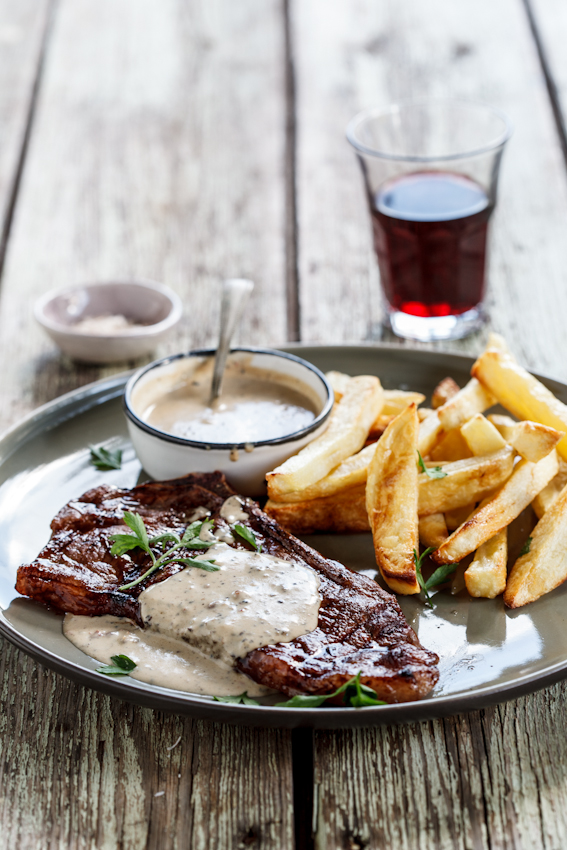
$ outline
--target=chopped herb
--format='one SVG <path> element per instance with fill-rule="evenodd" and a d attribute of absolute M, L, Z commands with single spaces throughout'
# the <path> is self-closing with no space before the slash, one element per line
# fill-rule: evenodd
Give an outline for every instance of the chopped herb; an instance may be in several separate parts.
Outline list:
<path fill-rule="evenodd" d="M 241 694 L 234 696 L 220 696 L 222 697 L 213 696 L 213 700 L 224 703 L 233 704 L 256 705 L 260 705 L 259 702 L 249 697 L 246 691 Z"/>
<path fill-rule="evenodd" d="M 261 552 L 263 547 L 258 543 L 254 534 L 249 528 L 240 524 L 235 524 L 232 528 L 232 532 L 242 538 L 254 548 L 257 552 Z"/>
<path fill-rule="evenodd" d="M 519 556 L 527 555 L 530 551 L 531 543 L 533 538 L 531 536 L 529 537 L 528 537 L 521 550 L 520 551 Z"/>
<path fill-rule="evenodd" d="M 89 445 L 91 462 L 98 470 L 103 471 L 121 468 L 122 460 L 122 450 L 119 449 L 112 451 L 103 447 L 97 447 Z"/>
<path fill-rule="evenodd" d="M 114 665 L 106 665 L 97 669 L 97 672 L 112 676 L 118 676 L 129 675 L 129 673 L 137 667 L 136 663 L 127 656 L 122 654 L 122 655 L 111 656 Z"/>
<path fill-rule="evenodd" d="M 421 470 L 428 477 L 434 480 L 443 478 L 447 476 L 447 473 L 443 471 L 442 466 L 427 467 L 419 451 L 417 451 L 418 457 L 418 466 Z"/>
<path fill-rule="evenodd" d="M 435 547 L 428 547 L 419 557 L 416 550 L 414 550 L 414 560 L 416 568 L 416 574 L 418 582 L 425 596 L 427 605 L 432 608 L 433 607 L 428 591 L 434 587 L 442 583 L 456 570 L 458 563 L 446 564 L 437 568 L 427 581 L 423 578 L 422 571 L 422 565 L 424 558 L 432 552 Z"/>
<path fill-rule="evenodd" d="M 312 695 L 296 695 L 286 702 L 275 704 L 279 707 L 292 707 L 305 708 L 318 707 L 328 700 L 344 692 L 343 700 L 346 706 L 353 707 L 373 706 L 386 704 L 385 702 L 378 699 L 375 691 L 369 687 L 361 684 L 360 679 L 362 671 L 359 671 L 357 675 L 346 682 L 334 692 L 330 694 L 320 696 Z"/>
<path fill-rule="evenodd" d="M 111 549 L 111 554 L 120 556 L 131 549 L 140 548 L 150 556 L 153 565 L 136 579 L 120 587 L 119 590 L 126 590 L 139 584 L 150 575 L 170 563 L 176 562 L 208 571 L 218 571 L 219 567 L 213 566 L 214 561 L 203 561 L 192 558 L 175 557 L 175 553 L 182 548 L 210 548 L 208 542 L 198 540 L 204 522 L 194 522 L 185 531 L 181 539 L 173 532 L 165 533 L 149 539 L 143 519 L 138 513 L 125 512 L 123 519 L 125 523 L 134 533 L 130 534 L 114 534 L 109 537 L 113 542 Z M 167 541 L 175 544 L 157 557 L 152 548 Z"/>

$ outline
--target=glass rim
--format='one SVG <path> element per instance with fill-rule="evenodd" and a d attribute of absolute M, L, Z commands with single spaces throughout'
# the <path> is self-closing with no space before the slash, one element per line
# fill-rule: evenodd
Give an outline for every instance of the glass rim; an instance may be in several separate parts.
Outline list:
<path fill-rule="evenodd" d="M 392 161 L 425 163 L 450 161 L 466 159 L 485 154 L 503 147 L 509 139 L 513 131 L 513 125 L 505 112 L 482 101 L 453 98 L 418 98 L 398 101 L 387 106 L 371 106 L 357 113 L 349 122 L 346 128 L 346 138 L 358 153 L 382 159 L 387 159 Z M 406 107 L 439 104 L 449 106 L 472 107 L 479 107 L 500 118 L 504 125 L 503 131 L 488 143 L 479 147 L 457 153 L 436 155 L 398 154 L 366 146 L 356 138 L 356 132 L 359 126 L 366 120 L 373 117 L 386 116 Z"/>

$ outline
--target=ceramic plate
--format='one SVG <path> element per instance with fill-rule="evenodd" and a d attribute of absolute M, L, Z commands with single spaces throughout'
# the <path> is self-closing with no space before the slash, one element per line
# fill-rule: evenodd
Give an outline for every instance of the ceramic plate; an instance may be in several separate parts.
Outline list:
<path fill-rule="evenodd" d="M 335 728 L 426 719 L 474 709 L 527 693 L 567 676 L 567 584 L 518 611 L 506 611 L 501 600 L 470 599 L 465 590 L 453 595 L 446 591 L 435 594 L 432 610 L 416 597 L 400 598 L 400 605 L 423 645 L 440 655 L 440 681 L 432 694 L 421 702 L 370 708 L 279 709 L 268 705 L 255 707 L 218 704 L 207 698 L 149 686 L 134 680 L 114 680 L 96 672 L 99 663 L 80 652 L 61 634 L 62 617 L 15 593 L 14 584 L 18 564 L 32 560 L 49 538 L 49 523 L 56 512 L 70 499 L 103 482 L 123 487 L 134 487 L 142 473 L 128 438 L 121 397 L 127 376 L 120 376 L 87 386 L 42 407 L 0 439 L 0 629 L 8 639 L 47 666 L 86 685 L 153 708 L 229 722 L 262 726 Z M 377 374 L 385 387 L 419 390 L 429 395 L 438 381 L 451 374 L 461 386 L 467 381 L 472 360 L 468 357 L 379 345 L 350 346 L 293 346 L 289 348 L 325 371 L 333 368 L 352 374 Z M 375 565 L 370 534 L 354 535 L 316 535 L 306 540 L 327 556 L 375 576 Z M 125 451 L 122 470 L 99 473 L 89 462 L 88 444 L 104 442 Z M 562 401 L 567 402 L 567 386 L 543 379 Z"/>

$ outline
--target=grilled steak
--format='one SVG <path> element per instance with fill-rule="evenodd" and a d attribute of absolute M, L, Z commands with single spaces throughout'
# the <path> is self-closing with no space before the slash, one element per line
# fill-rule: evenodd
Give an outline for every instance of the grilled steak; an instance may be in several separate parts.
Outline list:
<path fill-rule="evenodd" d="M 265 552 L 305 564 L 319 573 L 321 602 L 317 629 L 293 641 L 259 648 L 237 661 L 237 667 L 254 680 L 291 696 L 298 693 L 328 694 L 362 670 L 361 681 L 374 689 L 382 700 L 397 702 L 419 699 L 429 693 L 438 680 L 437 655 L 423 648 L 407 623 L 394 597 L 370 580 L 321 555 L 285 531 L 250 499 L 245 503 L 250 525 Z M 182 534 L 197 506 L 209 510 L 216 527 L 228 526 L 219 513 L 224 500 L 234 493 L 220 473 L 190 475 L 173 481 L 145 483 L 128 491 L 101 485 L 68 504 L 53 518 L 51 539 L 33 563 L 19 567 L 16 590 L 63 612 L 92 615 L 112 614 L 129 617 L 141 625 L 138 598 L 143 589 L 183 569 L 182 564 L 170 564 L 131 590 L 119 592 L 118 587 L 135 579 L 152 565 L 148 555 L 139 549 L 130 550 L 127 557 L 111 556 L 110 534 L 124 532 L 123 513 L 128 510 L 141 514 L 151 536 L 171 531 Z M 235 546 L 246 548 L 244 541 L 235 542 Z"/>

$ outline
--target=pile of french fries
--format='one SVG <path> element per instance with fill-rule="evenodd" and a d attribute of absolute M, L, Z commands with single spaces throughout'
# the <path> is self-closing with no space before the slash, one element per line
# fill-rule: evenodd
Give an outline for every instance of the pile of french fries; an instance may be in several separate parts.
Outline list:
<path fill-rule="evenodd" d="M 432 549 L 431 558 L 438 566 L 468 563 L 464 576 L 465 586 L 472 597 L 493 598 L 503 593 L 507 607 L 521 607 L 557 587 L 567 578 L 567 407 L 517 362 L 500 336 L 491 334 L 487 348 L 472 366 L 471 379 L 462 389 L 449 377 L 435 388 L 430 408 L 419 407 L 426 398 L 420 393 L 383 389 L 378 377 L 328 373 L 336 401 L 326 432 L 266 476 L 269 494 L 266 511 L 292 533 L 372 531 L 377 566 L 389 588 L 400 594 L 420 593 L 419 546 Z M 509 564 L 508 526 L 531 505 L 538 521 L 514 563 Z M 512 415 L 485 414 L 498 403 Z"/>

